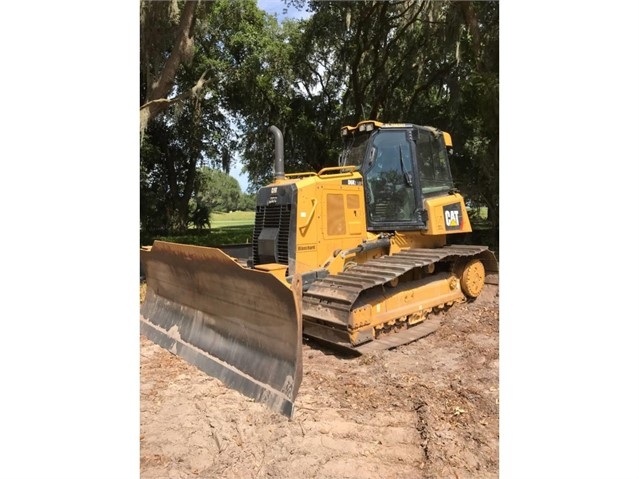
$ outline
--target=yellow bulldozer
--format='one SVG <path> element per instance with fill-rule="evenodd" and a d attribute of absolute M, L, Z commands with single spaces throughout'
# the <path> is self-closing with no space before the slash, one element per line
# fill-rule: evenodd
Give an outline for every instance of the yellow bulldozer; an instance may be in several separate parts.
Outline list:
<path fill-rule="evenodd" d="M 498 271 L 496 256 L 485 246 L 447 245 L 447 235 L 472 232 L 463 196 L 454 187 L 447 153 L 452 144 L 450 134 L 432 127 L 367 120 L 340 130 L 345 143 L 337 165 L 314 172 L 285 174 L 282 133 L 275 125 L 268 128 L 274 139 L 274 181 L 258 191 L 250 258 L 243 260 L 230 256 L 220 249 L 155 241 L 152 247 L 142 247 L 141 258 L 147 281 L 147 295 L 139 316 L 142 334 L 235 389 L 291 418 L 302 377 L 302 336 L 358 354 L 388 349 L 419 339 L 435 331 L 440 323 L 430 313 L 442 311 L 459 302 L 475 299 L 481 292 L 487 275 Z"/>

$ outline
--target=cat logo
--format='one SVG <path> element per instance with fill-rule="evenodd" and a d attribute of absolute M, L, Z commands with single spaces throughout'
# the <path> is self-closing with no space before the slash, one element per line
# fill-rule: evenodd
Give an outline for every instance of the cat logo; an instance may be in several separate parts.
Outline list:
<path fill-rule="evenodd" d="M 463 217 L 460 203 L 456 203 L 451 205 L 447 205 L 443 207 L 444 212 L 445 230 L 458 230 L 462 229 Z"/>
<path fill-rule="evenodd" d="M 445 211 L 445 219 L 446 225 L 450 227 L 454 227 L 459 226 L 459 212 L 457 211 Z"/>

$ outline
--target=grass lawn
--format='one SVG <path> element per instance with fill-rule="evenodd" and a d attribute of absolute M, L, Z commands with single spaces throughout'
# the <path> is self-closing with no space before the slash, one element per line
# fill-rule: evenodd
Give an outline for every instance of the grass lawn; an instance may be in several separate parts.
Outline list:
<path fill-rule="evenodd" d="M 222 213 L 212 213 L 210 217 L 210 222 L 211 228 L 220 228 L 230 226 L 240 226 L 253 225 L 255 215 L 254 211 L 234 211 L 236 212 Z"/>
<path fill-rule="evenodd" d="M 155 239 L 164 241 L 205 246 L 213 246 L 229 244 L 247 243 L 252 241 L 253 226 L 255 213 L 252 211 L 238 211 L 227 213 L 215 213 L 211 215 L 210 222 L 211 228 L 200 231 L 191 228 L 186 234 L 169 236 L 153 236 L 151 235 L 141 238 L 141 245 L 151 245 Z"/>
<path fill-rule="evenodd" d="M 488 216 L 488 209 L 489 208 L 481 206 L 483 207 L 471 208 L 467 208 L 468 214 L 482 220 L 486 220 Z"/>

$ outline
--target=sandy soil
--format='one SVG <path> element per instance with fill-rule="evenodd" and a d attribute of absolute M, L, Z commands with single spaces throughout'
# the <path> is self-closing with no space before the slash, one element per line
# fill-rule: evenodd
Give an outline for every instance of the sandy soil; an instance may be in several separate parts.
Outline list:
<path fill-rule="evenodd" d="M 141 336 L 141 431 L 140 442 L 141 478 L 201 478 L 494 478 L 498 477 L 499 413 L 499 330 L 498 287 L 488 284 L 478 300 L 457 306 L 439 316 L 443 326 L 434 334 L 396 349 L 365 357 L 345 358 L 311 344 L 305 344 L 303 351 L 304 376 L 296 402 L 296 413 L 290 421 L 232 390 Z"/>

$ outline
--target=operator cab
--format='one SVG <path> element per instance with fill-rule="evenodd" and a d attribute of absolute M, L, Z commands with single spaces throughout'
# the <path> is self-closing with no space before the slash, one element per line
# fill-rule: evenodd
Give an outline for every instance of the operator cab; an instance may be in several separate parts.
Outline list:
<path fill-rule="evenodd" d="M 339 166 L 356 165 L 363 176 L 369 231 L 393 231 L 426 229 L 427 219 L 423 201 L 430 197 L 448 195 L 454 188 L 446 148 L 452 146 L 450 135 L 434 128 L 407 124 L 385 124 L 375 121 L 364 121 L 353 127 L 342 127 L 342 136 L 345 142 L 339 161 Z"/>

